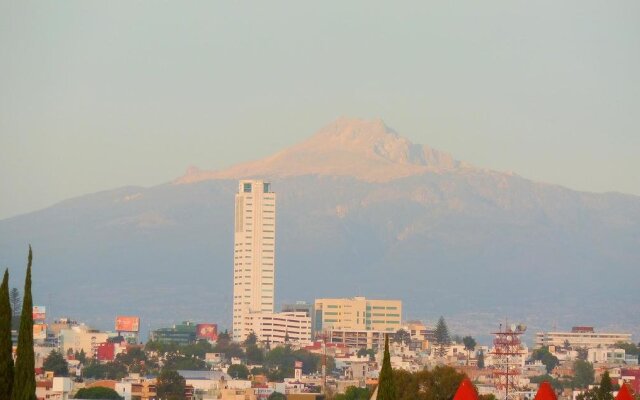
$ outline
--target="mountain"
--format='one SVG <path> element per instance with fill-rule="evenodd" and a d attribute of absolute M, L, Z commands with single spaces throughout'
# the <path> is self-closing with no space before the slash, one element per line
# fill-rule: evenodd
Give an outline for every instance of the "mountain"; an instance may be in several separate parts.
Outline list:
<path fill-rule="evenodd" d="M 142 315 L 144 330 L 185 319 L 214 322 L 229 326 L 231 312 L 233 201 L 238 178 L 263 177 L 271 180 L 277 195 L 276 302 L 308 300 L 318 297 L 361 295 L 403 299 L 405 317 L 434 321 L 443 314 L 456 333 L 482 335 L 505 319 L 526 322 L 532 330 L 583 325 L 640 332 L 638 281 L 640 276 L 640 198 L 632 195 L 587 193 L 536 182 L 515 175 L 478 168 L 429 147 L 413 144 L 380 122 L 340 118 L 305 141 L 265 159 L 242 164 L 218 172 L 193 169 L 171 183 L 150 187 L 125 187 L 75 198 L 36 212 L 0 221 L 0 265 L 11 267 L 13 284 L 19 287 L 28 242 L 34 246 L 34 293 L 36 302 L 47 306 L 50 316 L 68 315 L 87 320 L 99 327 L 111 328 L 115 314 Z"/>

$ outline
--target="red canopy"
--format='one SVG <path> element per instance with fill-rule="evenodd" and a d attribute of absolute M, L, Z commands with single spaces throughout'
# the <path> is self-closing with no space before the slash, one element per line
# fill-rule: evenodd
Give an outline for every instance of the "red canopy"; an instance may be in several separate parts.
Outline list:
<path fill-rule="evenodd" d="M 623 383 L 616 397 L 615 396 L 615 400 L 634 400 L 634 398 L 631 393 L 627 385 Z"/>
<path fill-rule="evenodd" d="M 478 395 L 472 383 L 468 377 L 465 377 L 457 390 L 453 400 L 478 400 Z"/>
<path fill-rule="evenodd" d="M 534 400 L 557 400 L 557 398 L 556 394 L 551 385 L 548 381 L 543 381 L 540 385 L 535 397 Z"/>

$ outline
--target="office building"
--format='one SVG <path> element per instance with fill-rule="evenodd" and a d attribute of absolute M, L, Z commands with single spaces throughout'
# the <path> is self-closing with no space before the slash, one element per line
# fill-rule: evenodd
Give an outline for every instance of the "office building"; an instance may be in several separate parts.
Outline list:
<path fill-rule="evenodd" d="M 594 327 L 586 327 L 573 327 L 570 332 L 563 332 L 559 331 L 549 332 L 538 332 L 535 336 L 535 348 L 550 346 L 563 347 L 567 344 L 573 348 L 585 348 L 610 347 L 614 347 L 616 343 L 622 342 L 625 343 L 631 343 L 631 334 L 627 333 L 599 332 L 595 332 Z"/>
<path fill-rule="evenodd" d="M 270 184 L 261 180 L 240 180 L 235 200 L 234 261 L 233 318 L 233 340 L 238 341 L 244 340 L 249 333 L 244 320 L 247 315 L 258 313 L 274 313 L 275 269 L 275 261 L 276 195 L 271 191 Z"/>
<path fill-rule="evenodd" d="M 273 345 L 289 343 L 294 343 L 303 345 L 311 343 L 311 320 L 307 313 L 303 312 L 292 312 L 270 313 L 263 312 L 259 313 L 246 314 L 244 318 L 246 332 L 254 332 L 260 342 L 267 342 Z"/>
<path fill-rule="evenodd" d="M 352 298 L 328 298 L 315 300 L 315 332 L 328 331 L 368 331 L 395 332 L 401 328 L 402 314 L 402 302 L 398 300 L 375 300 L 362 297 Z"/>

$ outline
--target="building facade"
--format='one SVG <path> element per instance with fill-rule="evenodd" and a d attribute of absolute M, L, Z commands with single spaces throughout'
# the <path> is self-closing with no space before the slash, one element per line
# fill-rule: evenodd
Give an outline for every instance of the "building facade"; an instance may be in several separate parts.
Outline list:
<path fill-rule="evenodd" d="M 330 331 L 368 331 L 395 332 L 401 328 L 402 314 L 402 302 L 398 300 L 375 300 L 362 297 L 352 298 L 332 298 L 316 299 L 314 308 L 315 312 L 315 332 Z"/>
<path fill-rule="evenodd" d="M 289 343 L 295 343 L 303 345 L 311 343 L 311 318 L 304 312 L 292 312 L 270 313 L 263 312 L 249 314 L 244 317 L 246 332 L 254 332 L 260 342 L 267 342 L 274 345 Z"/>
<path fill-rule="evenodd" d="M 240 180 L 235 200 L 234 258 L 233 321 L 233 340 L 238 341 L 244 340 L 249 333 L 244 320 L 247 315 L 257 313 L 274 313 L 275 267 L 276 196 L 271 190 L 270 183 L 259 180 Z"/>
<path fill-rule="evenodd" d="M 625 333 L 601 332 L 595 332 L 594 327 L 575 327 L 569 332 L 538 332 L 535 336 L 535 348 L 549 346 L 564 347 L 567 343 L 573 348 L 584 348 L 613 347 L 617 342 L 631 343 L 631 334 Z"/>

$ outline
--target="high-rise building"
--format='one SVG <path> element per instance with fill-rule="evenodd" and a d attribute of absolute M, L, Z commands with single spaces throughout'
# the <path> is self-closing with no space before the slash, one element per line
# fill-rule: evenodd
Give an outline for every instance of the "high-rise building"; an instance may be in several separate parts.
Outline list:
<path fill-rule="evenodd" d="M 237 341 L 243 341 L 250 332 L 251 324 L 245 322 L 245 316 L 254 313 L 274 313 L 275 263 L 276 194 L 271 191 L 270 183 L 259 180 L 241 180 L 235 198 L 234 268 L 233 313 L 233 339 Z"/>

